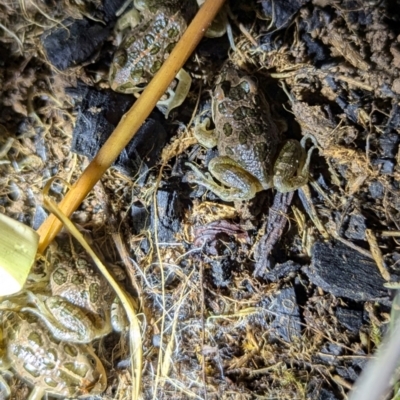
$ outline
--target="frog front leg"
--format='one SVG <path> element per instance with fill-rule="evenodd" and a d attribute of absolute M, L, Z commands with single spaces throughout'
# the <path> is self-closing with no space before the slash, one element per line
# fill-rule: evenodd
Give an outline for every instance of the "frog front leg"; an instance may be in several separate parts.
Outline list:
<path fill-rule="evenodd" d="M 235 161 L 227 156 L 219 156 L 211 160 L 208 166 L 209 172 L 225 186 L 216 183 L 209 173 L 203 174 L 194 164 L 186 163 L 194 171 L 194 177 L 189 178 L 190 182 L 196 183 L 204 186 L 225 201 L 248 200 L 254 197 L 256 193 L 262 189 L 260 182 L 253 175 L 246 171 Z M 210 121 L 208 117 L 201 123 L 195 122 L 194 136 L 200 144 L 208 148 L 212 148 L 216 146 L 218 141 L 218 135 L 215 130 L 208 130 Z"/>
<path fill-rule="evenodd" d="M 304 142 L 300 143 L 296 140 L 287 140 L 279 153 L 274 165 L 273 172 L 273 185 L 276 189 L 278 191 L 282 193 L 293 191 L 303 186 L 308 182 L 309 176 L 309 167 L 312 151 L 316 148 L 312 145 L 307 154 L 304 148 Z"/>

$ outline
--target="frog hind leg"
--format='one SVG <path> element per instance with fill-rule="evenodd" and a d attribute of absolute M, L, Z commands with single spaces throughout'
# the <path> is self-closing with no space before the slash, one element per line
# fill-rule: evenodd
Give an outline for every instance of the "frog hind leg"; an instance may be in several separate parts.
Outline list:
<path fill-rule="evenodd" d="M 44 389 L 39 387 L 40 386 L 35 386 L 32 390 L 28 398 L 28 400 L 42 400 L 45 394 L 45 390 Z"/>
<path fill-rule="evenodd" d="M 211 160 L 208 167 L 212 175 L 220 181 L 225 187 L 215 182 L 209 174 L 203 174 L 198 168 L 191 164 L 187 164 L 194 172 L 195 176 L 190 181 L 204 186 L 222 199 L 227 202 L 252 199 L 258 191 L 263 190 L 262 186 L 254 176 L 245 170 L 233 160 L 225 155 L 220 157 L 216 157 Z"/>
<path fill-rule="evenodd" d="M 11 395 L 11 391 L 10 387 L 4 378 L 0 375 L 0 398 L 4 399 L 8 399 Z"/>
<path fill-rule="evenodd" d="M 178 84 L 174 92 L 171 88 L 167 90 L 168 98 L 164 100 L 157 101 L 157 107 L 164 113 L 166 120 L 171 110 L 181 105 L 186 98 L 189 92 L 192 80 L 189 74 L 181 68 L 175 78 L 178 80 Z"/>
<path fill-rule="evenodd" d="M 307 153 L 301 144 L 296 140 L 287 140 L 284 144 L 276 160 L 273 171 L 273 185 L 276 189 L 278 191 L 282 193 L 293 191 L 307 184 L 309 177 L 309 166 L 312 153 L 316 146 L 311 147 Z"/>
<path fill-rule="evenodd" d="M 30 302 L 34 303 L 37 308 L 29 307 L 25 307 L 20 310 L 23 312 L 29 312 L 39 318 L 47 327 L 54 337 L 60 340 L 76 343 L 88 343 L 97 337 L 96 332 L 86 328 L 92 324 L 92 322 L 84 311 L 74 306 L 64 299 L 58 296 L 52 296 L 43 301 L 37 296 L 31 292 L 28 292 Z"/>

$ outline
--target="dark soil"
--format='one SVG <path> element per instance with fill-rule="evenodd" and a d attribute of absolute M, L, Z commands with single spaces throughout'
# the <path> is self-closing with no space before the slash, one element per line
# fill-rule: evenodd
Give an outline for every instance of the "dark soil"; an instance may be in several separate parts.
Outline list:
<path fill-rule="evenodd" d="M 140 301 L 144 361 L 142 386 L 144 399 L 344 399 L 388 328 L 392 293 L 383 286 L 388 272 L 392 281 L 400 280 L 398 239 L 400 228 L 400 106 L 400 2 L 390 0 L 234 1 L 230 2 L 236 51 L 230 50 L 227 38 L 204 39 L 186 66 L 194 78 L 190 95 L 182 106 L 172 111 L 168 120 L 156 109 L 135 138 L 73 216 L 73 220 L 99 243 L 107 260 L 124 266 L 127 272 L 126 288 Z M 74 182 L 135 98 L 112 93 L 108 84 L 108 69 L 115 46 L 113 28 L 121 1 L 53 2 L 0 2 L 0 140 L 0 211 L 37 229 L 48 214 L 42 205 L 42 191 L 47 181 L 54 176 Z M 243 204 L 228 204 L 196 185 L 189 184 L 186 160 L 195 161 L 204 169 L 217 150 L 204 151 L 192 136 L 192 117 L 200 93 L 200 110 L 209 110 L 210 90 L 221 67 L 228 56 L 235 65 L 256 77 L 277 118 L 285 122 L 287 138 L 299 139 L 308 134 L 315 138 L 319 147 L 313 154 L 309 185 L 285 197 L 270 190 Z M 109 387 L 101 399 L 130 398 L 129 355 L 116 333 L 96 344 L 109 372 Z M 14 398 L 25 399 L 30 390 L 15 378 L 11 383 Z M 60 183 L 52 185 L 51 195 L 59 201 L 65 189 Z"/>

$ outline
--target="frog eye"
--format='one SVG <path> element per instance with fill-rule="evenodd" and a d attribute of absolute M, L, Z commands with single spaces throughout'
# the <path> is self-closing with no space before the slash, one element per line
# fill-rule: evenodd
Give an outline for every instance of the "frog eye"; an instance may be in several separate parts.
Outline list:
<path fill-rule="evenodd" d="M 94 367 L 97 365 L 96 359 L 91 355 L 88 354 L 87 357 L 91 366 Z"/>
<path fill-rule="evenodd" d="M 244 92 L 244 93 L 248 94 L 250 91 L 250 87 L 249 82 L 248 80 L 244 80 L 240 82 L 240 86 L 241 88 Z"/>

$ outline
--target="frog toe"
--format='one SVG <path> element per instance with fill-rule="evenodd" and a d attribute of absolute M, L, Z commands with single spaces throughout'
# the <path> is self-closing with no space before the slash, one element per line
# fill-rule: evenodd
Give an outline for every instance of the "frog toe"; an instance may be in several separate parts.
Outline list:
<path fill-rule="evenodd" d="M 192 80 L 189 74 L 185 71 L 182 68 L 178 73 L 176 77 L 178 84 L 175 91 L 169 89 L 167 90 L 168 98 L 164 100 L 160 100 L 157 105 L 163 112 L 165 114 L 165 118 L 168 118 L 169 112 L 173 109 L 181 105 L 186 98 L 189 92 Z"/>
<path fill-rule="evenodd" d="M 261 189 L 260 184 L 246 171 L 239 168 L 233 171 L 224 169 L 220 174 L 217 170 L 218 179 L 228 187 L 225 187 L 215 181 L 209 173 L 202 173 L 195 165 L 188 163 L 186 164 L 193 170 L 194 175 L 189 178 L 189 182 L 196 183 L 205 187 L 223 200 L 228 202 L 248 200 L 254 197 L 257 192 Z M 215 175 L 215 161 L 213 164 L 213 172 Z M 215 158 L 209 163 L 211 164 Z"/>

